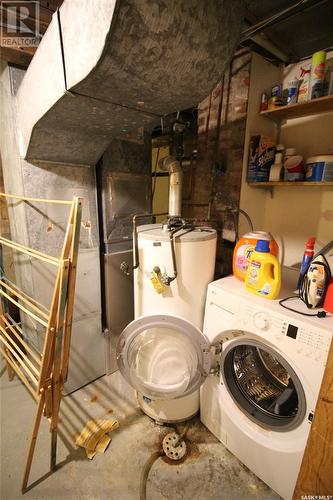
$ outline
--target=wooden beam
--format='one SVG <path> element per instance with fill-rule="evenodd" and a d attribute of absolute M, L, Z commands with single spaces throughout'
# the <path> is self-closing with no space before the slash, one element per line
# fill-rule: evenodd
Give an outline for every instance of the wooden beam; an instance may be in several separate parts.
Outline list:
<path fill-rule="evenodd" d="M 60 7 L 63 2 L 63 0 L 39 0 L 40 5 L 44 7 L 46 9 L 48 9 L 54 12 L 56 10 Z"/>
<path fill-rule="evenodd" d="M 0 60 L 6 61 L 15 65 L 21 66 L 25 68 L 28 67 L 32 59 L 34 51 L 32 54 L 31 49 L 19 47 L 13 48 L 3 47 L 1 44 L 0 49 Z"/>
<path fill-rule="evenodd" d="M 275 34 L 269 28 L 265 28 L 262 32 L 267 39 L 277 47 L 277 49 L 284 53 L 288 56 L 290 62 L 296 62 L 300 59 L 295 53 L 291 51 L 290 47 L 281 40 L 277 38 Z M 259 23 L 260 19 L 247 9 L 245 9 L 244 16 L 245 22 L 248 21 L 249 26 Z"/>
<path fill-rule="evenodd" d="M 23 47 L 16 45 L 8 46 L 4 45 L 1 37 L 0 42 L 0 59 L 19 66 L 28 67 L 37 48 L 38 47 Z M 43 36 L 51 22 L 53 13 L 61 6 L 63 0 L 40 0 L 38 21 L 39 25 L 39 34 Z M 35 18 L 33 9 L 31 9 L 30 16 L 24 21 L 29 27 L 33 28 L 35 24 Z M 6 11 L 1 5 L 0 9 L 2 14 Z M 6 29 L 5 22 L 6 14 L 4 18 L 3 29 Z"/>
<path fill-rule="evenodd" d="M 328 357 L 327 363 L 312 424 L 293 497 L 294 500 L 299 500 L 303 497 L 331 498 L 333 490 L 333 475 L 332 471 L 333 457 L 333 351 L 333 343 L 332 341 Z"/>

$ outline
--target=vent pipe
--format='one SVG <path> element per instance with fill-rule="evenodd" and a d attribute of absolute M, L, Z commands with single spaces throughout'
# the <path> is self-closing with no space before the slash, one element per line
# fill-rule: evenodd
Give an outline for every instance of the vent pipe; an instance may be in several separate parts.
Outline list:
<path fill-rule="evenodd" d="M 182 209 L 182 173 L 181 166 L 179 162 L 175 157 L 171 156 L 163 157 L 159 162 L 159 166 L 161 170 L 169 172 L 169 208 L 168 212 L 170 217 L 180 217 Z"/>

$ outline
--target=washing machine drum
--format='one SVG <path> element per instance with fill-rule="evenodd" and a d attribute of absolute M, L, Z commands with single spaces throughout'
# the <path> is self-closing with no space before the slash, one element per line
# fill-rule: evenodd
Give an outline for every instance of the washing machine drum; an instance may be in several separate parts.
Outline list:
<path fill-rule="evenodd" d="M 166 315 L 152 315 L 137 319 L 125 328 L 120 337 L 117 348 L 117 360 L 119 368 L 125 378 L 135 389 L 148 398 L 157 400 L 178 398 L 190 394 L 199 388 L 209 372 L 211 360 L 209 341 L 199 329 L 189 322 L 179 317 Z"/>
<path fill-rule="evenodd" d="M 223 375 L 229 392 L 237 404 L 252 420 L 276 430 L 289 430 L 297 426 L 303 420 L 306 408 L 304 391 L 297 375 L 288 362 L 278 353 L 273 349 L 260 342 L 254 341 L 238 341 L 226 349 L 223 358 Z"/>

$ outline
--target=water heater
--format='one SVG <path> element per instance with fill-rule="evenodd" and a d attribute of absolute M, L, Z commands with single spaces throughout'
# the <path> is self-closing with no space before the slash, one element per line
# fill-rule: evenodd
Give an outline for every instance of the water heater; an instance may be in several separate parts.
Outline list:
<path fill-rule="evenodd" d="M 166 225 L 155 224 L 139 226 L 137 238 L 137 252 L 138 266 L 134 273 L 135 318 L 140 318 L 154 314 L 168 314 L 188 321 L 198 328 L 202 328 L 207 285 L 213 280 L 214 275 L 217 235 L 213 228 L 199 227 L 184 228 L 173 230 Z M 153 400 L 138 393 L 138 401 L 144 412 L 159 422 L 178 422 L 186 420 L 196 414 L 199 409 L 199 390 L 188 395 L 174 399 Z M 149 355 L 147 346 L 141 348 L 141 364 L 143 355 L 145 351 L 146 374 L 150 371 L 162 379 L 167 376 L 166 370 L 178 380 L 176 370 L 183 370 L 184 382 L 188 376 L 187 371 L 188 364 L 184 358 L 183 363 L 179 362 L 179 351 L 175 345 L 166 340 L 150 347 Z M 154 380 L 157 385 L 160 380 Z"/>

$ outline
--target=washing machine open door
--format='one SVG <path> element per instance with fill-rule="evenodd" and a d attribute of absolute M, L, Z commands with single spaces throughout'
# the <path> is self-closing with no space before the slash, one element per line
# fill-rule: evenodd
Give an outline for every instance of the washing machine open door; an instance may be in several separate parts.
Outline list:
<path fill-rule="evenodd" d="M 178 398 L 192 393 L 200 387 L 209 373 L 211 365 L 211 350 L 209 341 L 205 335 L 191 323 L 179 317 L 168 315 L 152 315 L 139 318 L 130 323 L 124 330 L 120 336 L 117 347 L 117 363 L 122 374 L 129 384 L 140 393 L 152 400 L 164 400 Z"/>

